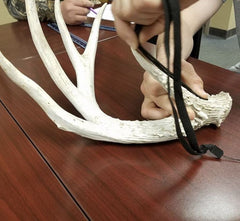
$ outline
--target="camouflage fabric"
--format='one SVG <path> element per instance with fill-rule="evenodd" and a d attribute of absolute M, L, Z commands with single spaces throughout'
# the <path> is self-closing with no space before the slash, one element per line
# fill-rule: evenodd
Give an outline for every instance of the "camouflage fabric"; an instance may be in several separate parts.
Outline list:
<path fill-rule="evenodd" d="M 54 10 L 54 0 L 36 0 L 36 3 L 38 11 L 40 21 L 55 21 Z M 3 0 L 11 16 L 18 20 L 26 20 L 27 17 L 26 14 L 25 4 L 25 0 Z M 95 4 L 99 4 L 102 2 L 98 0 L 89 0 Z"/>
<path fill-rule="evenodd" d="M 36 0 L 36 3 L 38 11 L 40 21 L 55 21 L 54 12 L 54 0 Z M 18 20 L 26 20 L 27 16 L 26 17 L 25 1 L 23 0 L 3 0 L 11 16 Z"/>

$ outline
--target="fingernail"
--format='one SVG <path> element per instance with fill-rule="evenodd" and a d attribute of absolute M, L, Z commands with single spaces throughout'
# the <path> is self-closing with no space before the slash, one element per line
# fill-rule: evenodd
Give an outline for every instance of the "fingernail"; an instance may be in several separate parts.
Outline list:
<path fill-rule="evenodd" d="M 196 90 L 195 91 L 199 96 L 203 98 L 208 99 L 208 98 L 210 95 L 208 93 L 203 90 L 205 89 L 199 88 Z"/>
<path fill-rule="evenodd" d="M 202 97 L 209 99 L 207 98 L 211 95 L 209 94 L 204 91 L 203 90 Z"/>

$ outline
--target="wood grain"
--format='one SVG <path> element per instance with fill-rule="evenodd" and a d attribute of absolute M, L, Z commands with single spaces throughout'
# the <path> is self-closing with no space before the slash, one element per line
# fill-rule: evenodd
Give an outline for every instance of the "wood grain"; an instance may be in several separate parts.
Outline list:
<path fill-rule="evenodd" d="M 0 151 L 0 220 L 17 220 L 86 220 L 86 219 L 80 210 L 49 168 L 34 147 L 7 112 L 5 108 L 0 103 L 0 116 L 1 120 L 0 133 L 1 140 Z"/>

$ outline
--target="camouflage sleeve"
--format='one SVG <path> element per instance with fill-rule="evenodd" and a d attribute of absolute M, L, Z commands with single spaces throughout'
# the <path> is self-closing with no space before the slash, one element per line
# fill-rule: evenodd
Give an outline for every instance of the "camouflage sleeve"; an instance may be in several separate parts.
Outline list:
<path fill-rule="evenodd" d="M 54 0 L 36 0 L 37 10 L 38 8 L 38 13 L 40 21 L 51 21 L 51 22 L 55 21 L 54 10 Z M 18 20 L 25 20 L 27 19 L 25 5 L 25 0 L 3 0 L 11 16 Z M 91 1 L 95 4 L 99 4 L 102 2 L 98 0 L 89 0 Z"/>
<path fill-rule="evenodd" d="M 54 10 L 54 0 L 36 0 L 37 10 L 38 8 L 38 13 L 40 21 L 55 21 Z M 26 20 L 27 16 L 26 17 L 25 0 L 3 0 L 11 16 L 18 20 Z"/>

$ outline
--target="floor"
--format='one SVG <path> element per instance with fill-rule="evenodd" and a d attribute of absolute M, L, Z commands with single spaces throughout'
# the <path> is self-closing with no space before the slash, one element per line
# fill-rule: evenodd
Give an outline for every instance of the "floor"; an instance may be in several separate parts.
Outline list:
<path fill-rule="evenodd" d="M 227 69 L 234 65 L 240 61 L 240 51 L 236 35 L 231 37 L 227 39 L 224 39 L 219 37 L 208 35 L 203 34 L 202 37 L 200 50 L 199 59 L 207 62 Z"/>

